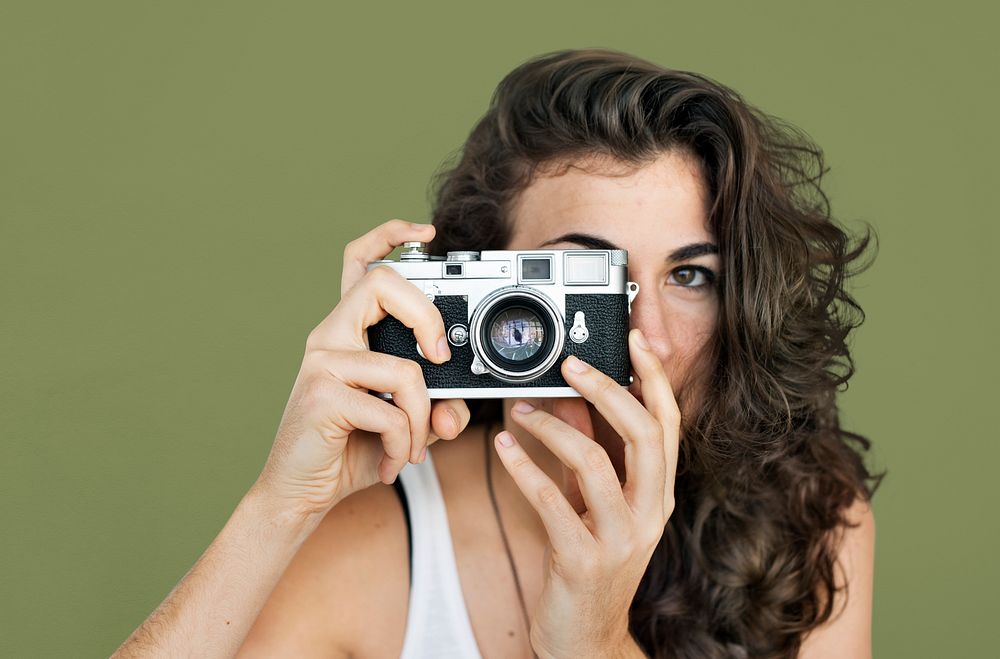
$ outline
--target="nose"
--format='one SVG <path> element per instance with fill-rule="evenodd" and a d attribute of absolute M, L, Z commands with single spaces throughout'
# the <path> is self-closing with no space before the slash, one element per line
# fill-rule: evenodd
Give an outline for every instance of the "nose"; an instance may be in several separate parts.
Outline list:
<path fill-rule="evenodd" d="M 656 283 L 637 281 L 640 290 L 632 302 L 628 328 L 640 330 L 653 351 L 661 361 L 665 360 L 670 348 L 666 339 L 665 314 L 656 291 Z M 642 404 L 643 400 L 636 380 L 629 386 L 629 390 Z"/>
<path fill-rule="evenodd" d="M 664 332 L 664 324 L 663 311 L 660 307 L 658 297 L 655 292 L 655 282 L 638 282 L 640 290 L 631 303 L 631 310 L 629 318 L 629 328 L 634 329 L 638 328 L 642 333 L 653 350 L 660 354 L 665 347 L 661 343 Z"/>

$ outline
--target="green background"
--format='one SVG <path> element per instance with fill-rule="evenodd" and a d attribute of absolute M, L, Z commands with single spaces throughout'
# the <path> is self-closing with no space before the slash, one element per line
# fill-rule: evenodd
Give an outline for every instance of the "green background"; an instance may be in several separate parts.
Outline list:
<path fill-rule="evenodd" d="M 835 214 L 853 229 L 871 221 L 882 239 L 878 260 L 853 288 L 869 317 L 853 342 L 859 370 L 842 402 L 846 425 L 874 439 L 871 467 L 890 471 L 874 501 L 878 529 L 873 649 L 880 657 L 994 657 L 998 535 L 995 463 L 1000 454 L 995 427 L 998 317 L 995 307 L 998 146 L 994 16 L 972 3 L 641 3 L 633 2 L 375 3 L 347 8 L 332 2 L 3 2 L 0 16 L 0 657 L 106 657 L 150 613 L 214 538 L 265 460 L 310 331 L 337 302 L 341 253 L 345 242 L 391 217 L 427 220 L 429 177 L 459 148 L 504 73 L 531 56 L 567 47 L 601 46 L 624 50 L 674 68 L 700 71 L 736 89 L 752 103 L 803 128 L 824 148 L 832 170 L 826 181 Z"/>

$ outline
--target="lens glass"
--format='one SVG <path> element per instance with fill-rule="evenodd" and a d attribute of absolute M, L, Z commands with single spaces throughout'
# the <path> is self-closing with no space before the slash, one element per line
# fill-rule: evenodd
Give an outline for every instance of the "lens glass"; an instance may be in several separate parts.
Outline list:
<path fill-rule="evenodd" d="M 497 353 L 504 358 L 513 362 L 520 362 L 530 359 L 536 355 L 543 344 L 545 339 L 545 329 L 544 325 L 535 312 L 523 307 L 512 307 L 503 310 L 495 316 L 490 324 L 489 331 L 490 342 Z"/>

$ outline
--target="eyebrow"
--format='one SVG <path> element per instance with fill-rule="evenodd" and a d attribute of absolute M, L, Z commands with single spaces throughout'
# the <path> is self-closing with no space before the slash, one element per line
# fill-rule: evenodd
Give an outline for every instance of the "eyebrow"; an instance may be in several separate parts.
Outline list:
<path fill-rule="evenodd" d="M 593 235 L 581 233 L 568 233 L 543 243 L 539 247 L 543 247 L 561 242 L 572 242 L 591 249 L 604 249 L 608 250 L 623 249 L 607 240 Z M 685 245 L 674 250 L 667 257 L 667 261 L 681 261 L 709 254 L 716 254 L 720 251 L 715 243 L 707 242 L 699 242 Z"/>

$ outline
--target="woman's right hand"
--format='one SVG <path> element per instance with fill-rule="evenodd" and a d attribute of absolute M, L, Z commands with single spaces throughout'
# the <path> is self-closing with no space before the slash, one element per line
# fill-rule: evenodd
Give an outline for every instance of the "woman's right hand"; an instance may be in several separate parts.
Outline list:
<path fill-rule="evenodd" d="M 413 330 L 421 352 L 436 364 L 450 359 L 443 320 L 438 309 L 419 289 L 388 266 L 367 270 L 367 263 L 385 258 L 395 247 L 407 241 L 430 242 L 436 230 L 433 226 L 392 219 L 348 244 L 345 249 L 340 302 L 308 336 L 304 357 L 269 455 L 255 485 L 290 514 L 318 520 L 340 500 L 379 481 L 391 484 L 407 462 L 422 462 L 425 447 L 438 439 L 455 439 L 469 422 L 470 411 L 462 399 L 430 401 L 420 366 L 415 361 L 368 350 L 366 329 L 389 314 Z M 367 391 L 391 392 L 395 405 L 372 395 Z"/>

